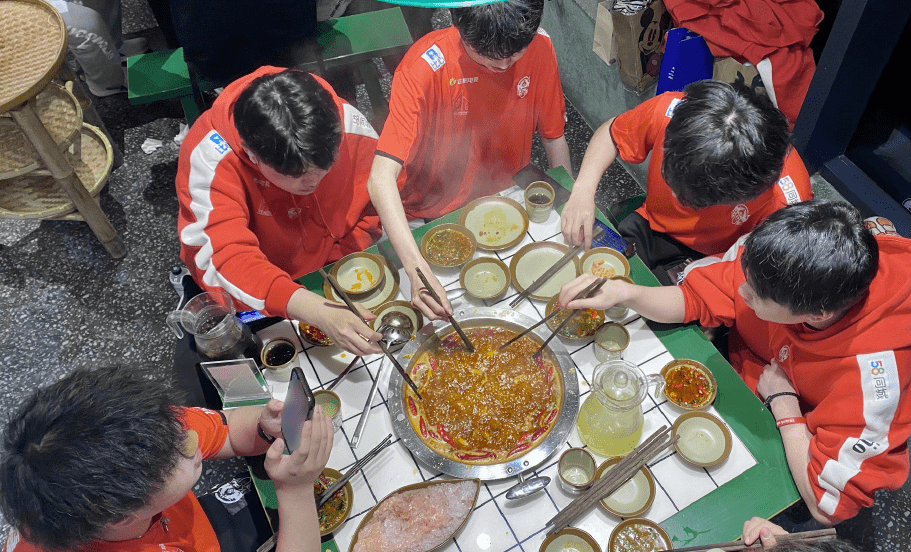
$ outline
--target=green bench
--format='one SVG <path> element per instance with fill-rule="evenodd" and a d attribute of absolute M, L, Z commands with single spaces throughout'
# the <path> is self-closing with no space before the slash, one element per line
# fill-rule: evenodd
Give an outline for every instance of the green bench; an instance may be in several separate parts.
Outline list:
<path fill-rule="evenodd" d="M 403 54 L 413 42 L 400 8 L 395 7 L 382 10 L 343 17 L 317 24 L 314 42 L 303 60 L 295 68 L 319 74 L 333 67 L 356 65 L 366 88 L 379 127 L 388 115 L 388 105 L 380 85 L 378 72 L 372 58 Z M 192 124 L 205 108 L 195 95 L 189 69 L 184 60 L 182 47 L 175 50 L 153 52 L 129 57 L 127 63 L 129 85 L 128 100 L 135 105 L 176 98 L 180 99 L 188 123 Z M 199 91 L 208 91 L 227 83 L 215 83 L 196 78 Z"/>

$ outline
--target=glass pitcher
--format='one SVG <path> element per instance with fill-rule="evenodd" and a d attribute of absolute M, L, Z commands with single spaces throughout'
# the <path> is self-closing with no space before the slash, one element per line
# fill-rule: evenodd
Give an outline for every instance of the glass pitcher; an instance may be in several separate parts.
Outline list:
<path fill-rule="evenodd" d="M 228 359 L 248 357 L 258 360 L 262 343 L 252 333 L 249 328 L 236 318 L 232 299 L 226 292 L 205 292 L 191 299 L 182 309 L 173 311 L 167 315 L 167 323 L 179 339 L 184 335 L 182 329 L 193 335 L 197 351 L 202 355 L 212 359 Z"/>
<path fill-rule="evenodd" d="M 622 456 L 633 450 L 639 443 L 644 421 L 641 404 L 647 395 L 648 381 L 646 377 L 636 364 L 621 359 L 608 361 L 597 366 L 593 377 L 592 392 L 582 405 L 577 421 L 577 427 L 581 440 L 595 453 L 605 457 Z"/>

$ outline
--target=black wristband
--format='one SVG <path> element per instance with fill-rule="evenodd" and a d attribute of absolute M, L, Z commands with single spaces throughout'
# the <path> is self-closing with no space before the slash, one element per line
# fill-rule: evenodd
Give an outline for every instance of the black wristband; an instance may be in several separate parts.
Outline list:
<path fill-rule="evenodd" d="M 271 444 L 276 440 L 276 438 L 266 433 L 263 429 L 261 425 L 257 422 L 257 432 L 260 438 L 261 438 L 268 443 Z"/>
<path fill-rule="evenodd" d="M 775 398 L 782 396 L 793 396 L 799 399 L 799 395 L 794 392 L 781 392 L 779 393 L 775 393 L 765 398 L 764 404 L 767 409 L 770 409 L 772 400 Z"/>

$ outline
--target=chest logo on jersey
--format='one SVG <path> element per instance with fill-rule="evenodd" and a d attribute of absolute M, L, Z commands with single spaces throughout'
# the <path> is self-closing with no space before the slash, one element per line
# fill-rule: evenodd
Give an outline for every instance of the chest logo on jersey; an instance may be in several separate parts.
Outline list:
<path fill-rule="evenodd" d="M 788 205 L 799 203 L 801 200 L 799 193 L 793 180 L 790 176 L 786 175 L 778 181 L 778 185 Z"/>
<path fill-rule="evenodd" d="M 530 76 L 524 76 L 519 82 L 517 86 L 517 94 L 519 98 L 524 98 L 528 93 L 530 85 Z"/>
<path fill-rule="evenodd" d="M 781 363 L 785 362 L 789 358 L 790 354 L 790 348 L 787 344 L 779 349 L 778 357 L 778 361 Z"/>
<path fill-rule="evenodd" d="M 434 72 L 441 68 L 445 63 L 445 58 L 441 50 L 437 45 L 433 45 L 431 48 L 424 52 L 421 56 L 429 65 Z"/>
<path fill-rule="evenodd" d="M 671 101 L 665 113 L 666 117 L 671 118 L 677 106 L 682 100 L 678 98 L 676 98 Z"/>
<path fill-rule="evenodd" d="M 222 154 L 227 153 L 231 149 L 227 142 L 216 132 L 212 132 L 208 137 L 208 139 L 214 146 L 217 153 Z"/>
<path fill-rule="evenodd" d="M 293 219 L 297 218 L 300 214 L 302 210 L 301 208 L 297 207 L 293 207 L 288 209 L 288 217 L 289 219 Z"/>
<path fill-rule="evenodd" d="M 479 77 L 466 77 L 457 79 L 455 78 L 450 78 L 449 83 L 450 87 L 451 86 L 466 84 L 470 84 L 478 82 Z"/>
<path fill-rule="evenodd" d="M 731 223 L 738 226 L 743 224 L 749 219 L 750 215 L 748 207 L 744 204 L 740 204 L 732 208 L 731 213 Z"/>
<path fill-rule="evenodd" d="M 467 116 L 469 109 L 469 104 L 468 100 L 465 96 L 460 93 L 456 95 L 453 99 L 453 114 L 456 116 Z"/>

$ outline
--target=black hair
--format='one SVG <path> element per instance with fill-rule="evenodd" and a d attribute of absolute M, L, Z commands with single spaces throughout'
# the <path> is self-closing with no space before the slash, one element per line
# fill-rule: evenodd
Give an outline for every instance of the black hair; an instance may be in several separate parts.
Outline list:
<path fill-rule="evenodd" d="M 240 137 L 246 146 L 257 158 L 282 175 L 297 177 L 302 175 L 313 165 L 327 171 L 335 161 L 342 134 L 341 123 L 337 108 L 330 93 L 306 72 L 289 69 L 278 73 L 265 75 L 256 79 L 238 96 L 233 109 L 234 123 Z"/>
<path fill-rule="evenodd" d="M 789 146 L 789 132 L 786 117 L 764 96 L 757 94 L 743 84 L 706 80 L 689 84 L 684 90 L 685 96 L 675 108 L 665 133 L 662 175 L 682 204 L 696 209 L 722 204 L 733 205 L 754 199 L 771 187 L 780 175 Z"/>
<path fill-rule="evenodd" d="M 108 523 L 120 521 L 145 505 L 154 494 L 160 491 L 176 467 L 185 434 L 177 411 L 171 406 L 177 404 L 168 387 L 122 368 L 104 368 L 95 370 L 79 370 L 51 385 L 37 391 L 12 414 L 3 437 L 3 458 L 0 464 L 0 506 L 5 517 L 30 542 L 45 550 L 68 550 L 96 537 Z"/>
<path fill-rule="evenodd" d="M 505 0 L 487 4 L 462 8 L 454 8 L 450 10 L 453 24 L 457 29 L 461 37 L 470 48 L 482 56 L 492 59 L 505 59 L 511 57 L 528 46 L 534 38 L 541 21 L 545 0 Z"/>
<path fill-rule="evenodd" d="M 860 552 L 860 550 L 851 543 L 845 540 L 839 539 L 833 539 L 833 540 L 817 542 L 783 542 L 765 550 L 765 552 Z"/>
<path fill-rule="evenodd" d="M 749 284 L 760 298 L 769 300 L 786 307 L 795 315 L 833 313 L 852 306 L 864 296 L 877 271 L 879 254 L 877 242 L 865 227 L 861 216 L 856 209 L 844 203 L 822 200 L 813 200 L 788 206 L 772 214 L 746 238 L 741 263 Z"/>

